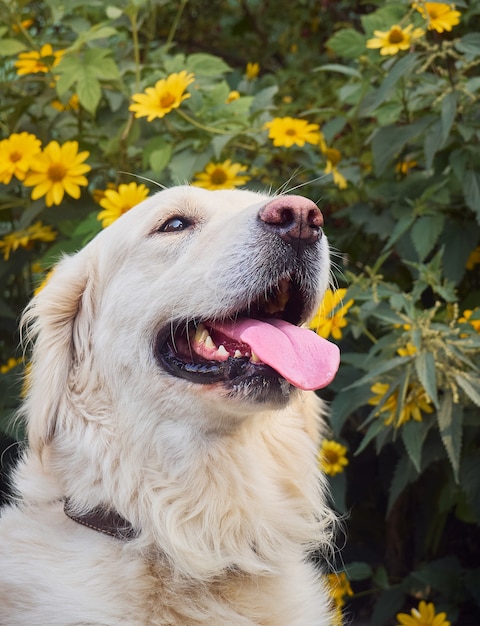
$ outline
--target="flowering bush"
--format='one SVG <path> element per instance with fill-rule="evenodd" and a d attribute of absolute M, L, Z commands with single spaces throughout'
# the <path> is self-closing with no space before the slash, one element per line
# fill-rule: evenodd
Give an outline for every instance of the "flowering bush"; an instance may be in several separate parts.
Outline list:
<path fill-rule="evenodd" d="M 290 3 L 280 11 L 273 0 L 208 5 L 200 0 L 125 0 L 115 5 L 92 0 L 36 3 L 0 0 L 0 77 L 2 93 L 0 135 L 0 251 L 4 260 L 0 274 L 0 386 L 2 393 L 1 427 L 6 433 L 21 390 L 17 316 L 62 252 L 73 252 L 158 187 L 186 182 L 211 189 L 241 186 L 282 191 L 296 190 L 319 201 L 334 250 L 335 281 L 343 288 L 328 292 L 311 328 L 341 343 L 343 357 L 340 373 L 324 396 L 331 401 L 331 431 L 319 453 L 319 462 L 330 479 L 334 507 L 348 515 L 346 548 L 335 576 L 343 592 L 332 592 L 340 613 L 368 616 L 370 625 L 473 623 L 478 622 L 480 573 L 474 530 L 480 521 L 480 271 L 479 35 L 473 30 L 480 11 L 480 0 L 456 4 L 417 1 Z"/>

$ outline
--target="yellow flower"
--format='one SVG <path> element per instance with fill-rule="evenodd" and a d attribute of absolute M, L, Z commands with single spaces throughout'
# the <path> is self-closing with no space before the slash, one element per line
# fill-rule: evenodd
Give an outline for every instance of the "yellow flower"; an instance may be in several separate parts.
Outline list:
<path fill-rule="evenodd" d="M 240 98 L 240 94 L 238 91 L 234 90 L 232 90 L 229 94 L 226 101 L 226 104 L 230 103 Z"/>
<path fill-rule="evenodd" d="M 323 440 L 319 452 L 318 456 L 320 467 L 324 473 L 333 476 L 344 471 L 345 466 L 347 466 L 349 462 L 347 458 L 346 459 L 347 448 L 339 443 L 331 440 Z"/>
<path fill-rule="evenodd" d="M 458 25 L 460 21 L 461 13 L 455 10 L 455 6 L 447 3 L 425 2 L 421 4 L 413 3 L 413 7 L 421 14 L 423 18 L 427 20 L 429 30 L 434 30 L 440 33 L 447 31 L 451 31 L 453 26 Z"/>
<path fill-rule="evenodd" d="M 345 189 L 347 186 L 347 182 L 344 176 L 338 171 L 337 166 L 341 159 L 341 155 L 340 151 L 334 148 L 329 148 L 325 147 L 321 149 L 325 156 L 327 161 L 327 165 L 324 171 L 325 174 L 332 174 L 334 183 L 341 189 Z"/>
<path fill-rule="evenodd" d="M 406 160 L 398 162 L 395 167 L 395 171 L 406 176 L 410 171 L 411 169 L 415 168 L 418 164 L 419 163 L 415 160 L 411 159 L 406 159 Z"/>
<path fill-rule="evenodd" d="M 33 73 L 46 73 L 51 69 L 57 66 L 66 51 L 63 50 L 53 51 L 51 44 L 46 44 L 41 47 L 40 51 L 34 51 L 22 53 L 19 54 L 18 59 L 14 64 L 17 69 L 17 75 L 25 75 Z"/>
<path fill-rule="evenodd" d="M 397 626 L 450 626 L 450 622 L 446 620 L 447 615 L 444 613 L 435 614 L 435 607 L 433 603 L 427 603 L 422 600 L 419 604 L 418 609 L 413 608 L 410 615 L 403 613 L 397 614 L 396 618 L 400 624 Z"/>
<path fill-rule="evenodd" d="M 247 63 L 245 73 L 245 77 L 249 80 L 253 80 L 257 78 L 259 74 L 260 69 L 260 65 L 257 63 L 248 62 L 250 63 Z"/>
<path fill-rule="evenodd" d="M 470 254 L 466 263 L 466 268 L 467 270 L 471 270 L 476 266 L 474 265 L 480 264 L 480 246 L 479 246 L 473 250 Z"/>
<path fill-rule="evenodd" d="M 414 40 L 424 35 L 424 30 L 420 28 L 416 28 L 412 33 L 413 25 L 409 24 L 404 30 L 398 25 L 393 25 L 389 31 L 374 31 L 375 37 L 367 41 L 366 47 L 370 49 L 375 49 L 380 48 L 380 55 L 394 55 L 403 50 L 408 50 L 412 44 Z"/>
<path fill-rule="evenodd" d="M 473 314 L 477 312 L 479 310 L 476 308 L 472 310 L 468 310 L 468 309 L 463 312 L 463 317 L 459 318 L 459 323 L 468 323 L 472 325 L 476 332 L 480 333 L 480 319 L 470 319 L 472 315 Z"/>
<path fill-rule="evenodd" d="M 19 25 L 17 24 L 13 24 L 12 27 L 13 31 L 17 33 L 20 33 L 22 29 L 27 29 L 31 26 L 33 25 L 34 21 L 33 19 L 26 19 L 21 21 Z"/>
<path fill-rule="evenodd" d="M 30 167 L 32 160 L 41 152 L 41 142 L 32 134 L 24 132 L 18 134 L 16 132 L 0 142 L 0 183 L 8 184 L 14 175 L 19 180 L 24 180 L 26 174 Z"/>
<path fill-rule="evenodd" d="M 6 364 L 0 366 L 0 374 L 5 374 L 16 367 L 18 364 L 22 363 L 22 358 L 9 358 Z"/>
<path fill-rule="evenodd" d="M 25 229 L 24 229 L 7 234 L 0 241 L 0 248 L 3 252 L 4 259 L 7 261 L 9 258 L 11 253 L 14 252 L 21 247 L 28 250 L 32 248 L 35 241 L 50 242 L 56 238 L 56 234 L 49 225 L 44 225 L 39 221 L 38 221 Z"/>
<path fill-rule="evenodd" d="M 345 603 L 345 596 L 353 596 L 354 594 L 349 581 L 344 571 L 339 573 L 334 573 L 327 576 L 329 591 L 332 598 L 337 606 L 343 607 Z"/>
<path fill-rule="evenodd" d="M 134 103 L 130 105 L 129 110 L 134 112 L 136 118 L 147 117 L 147 121 L 150 122 L 157 118 L 162 118 L 174 109 L 179 107 L 184 100 L 190 97 L 190 93 L 185 93 L 185 89 L 195 80 L 194 75 L 184 70 L 179 73 L 172 73 L 166 79 L 162 79 L 156 82 L 155 86 L 146 88 L 144 93 L 135 94 L 131 97 Z"/>
<path fill-rule="evenodd" d="M 396 416 L 398 408 L 399 396 L 398 388 L 394 391 L 376 414 L 377 417 L 385 413 L 384 418 L 385 425 L 393 425 L 396 429 L 412 419 L 419 422 L 422 421 L 422 411 L 425 413 L 433 413 L 433 408 L 431 405 L 431 401 L 420 384 L 416 383 L 412 383 L 408 388 L 404 402 L 397 420 Z M 376 406 L 382 401 L 389 391 L 390 385 L 383 383 L 375 383 L 370 389 L 375 395 L 367 402 L 371 405 Z"/>
<path fill-rule="evenodd" d="M 244 172 L 246 167 L 238 163 L 232 163 L 231 160 L 227 160 L 222 163 L 217 163 L 211 162 L 206 166 L 204 171 L 196 174 L 192 185 L 210 190 L 227 189 L 243 185 L 251 178 L 246 175 L 239 175 L 240 172 Z"/>
<path fill-rule="evenodd" d="M 69 111 L 79 111 L 80 107 L 79 99 L 77 94 L 73 94 L 70 98 L 67 104 L 63 104 L 60 100 L 54 100 L 51 102 L 51 106 L 60 112 Z"/>
<path fill-rule="evenodd" d="M 97 215 L 97 219 L 102 221 L 102 227 L 105 228 L 111 224 L 122 215 L 145 199 L 149 193 L 149 189 L 143 184 L 138 185 L 134 182 L 127 184 L 120 184 L 118 190 L 112 189 L 105 189 L 104 196 L 99 202 L 100 205 L 104 210 Z"/>
<path fill-rule="evenodd" d="M 321 135 L 318 124 L 310 124 L 305 120 L 288 117 L 278 117 L 269 122 L 265 123 L 264 128 L 269 130 L 269 138 L 273 140 L 274 146 L 281 147 L 290 147 L 295 144 L 300 147 L 304 147 L 305 143 L 316 144 L 320 142 Z"/>
<path fill-rule="evenodd" d="M 412 343 L 408 342 L 405 347 L 406 348 L 399 348 L 396 352 L 401 356 L 412 356 L 416 354 L 417 350 L 415 346 Z"/>
<path fill-rule="evenodd" d="M 335 291 L 327 289 L 323 300 L 315 316 L 310 323 L 310 327 L 317 332 L 317 334 L 326 339 L 331 335 L 338 340 L 342 338 L 342 328 L 346 327 L 347 321 L 344 319 L 347 311 L 353 305 L 354 301 L 350 300 L 342 306 L 341 302 L 347 291 L 346 289 L 339 289 Z"/>
<path fill-rule="evenodd" d="M 90 171 L 91 167 L 83 162 L 89 155 L 89 151 L 78 152 L 78 141 L 67 141 L 61 147 L 57 141 L 51 141 L 37 158 L 32 162 L 30 170 L 25 179 L 24 185 L 34 187 L 31 196 L 33 200 L 46 196 L 46 206 L 60 205 L 65 193 L 76 199 L 80 197 L 81 192 L 80 187 L 88 185 L 88 181 L 84 174 Z"/>

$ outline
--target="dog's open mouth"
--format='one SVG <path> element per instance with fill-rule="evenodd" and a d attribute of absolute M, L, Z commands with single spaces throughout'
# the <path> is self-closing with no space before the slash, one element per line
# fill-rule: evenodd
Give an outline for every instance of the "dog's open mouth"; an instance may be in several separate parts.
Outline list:
<path fill-rule="evenodd" d="M 268 385 L 275 379 L 303 389 L 318 389 L 330 383 L 338 369 L 339 353 L 337 346 L 323 339 L 308 329 L 299 326 L 308 308 L 307 299 L 296 281 L 284 278 L 264 295 L 258 297 L 245 308 L 231 313 L 227 318 L 207 320 L 195 320 L 173 324 L 168 335 L 161 333 L 157 342 L 157 357 L 169 373 L 196 383 L 209 384 L 220 382 L 234 387 L 246 383 Z"/>

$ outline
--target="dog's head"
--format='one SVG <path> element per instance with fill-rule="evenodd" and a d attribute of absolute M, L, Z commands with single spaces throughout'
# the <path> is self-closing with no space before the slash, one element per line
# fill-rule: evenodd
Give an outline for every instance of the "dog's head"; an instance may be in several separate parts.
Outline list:
<path fill-rule="evenodd" d="M 338 349 L 301 326 L 314 314 L 330 278 L 328 243 L 322 232 L 322 214 L 313 202 L 297 196 L 272 197 L 247 191 L 210 191 L 189 187 L 176 187 L 154 195 L 116 221 L 77 254 L 61 261 L 46 287 L 36 297 L 24 316 L 35 340 L 30 390 L 26 404 L 32 444 L 50 439 L 57 425 L 73 406 L 87 420 L 109 423 L 113 413 L 120 420 L 123 413 L 143 415 L 147 406 L 150 420 L 171 415 L 179 420 L 212 414 L 220 421 L 231 415 L 244 415 L 263 407 L 284 406 L 294 388 L 314 389 L 329 383 L 338 366 Z"/>

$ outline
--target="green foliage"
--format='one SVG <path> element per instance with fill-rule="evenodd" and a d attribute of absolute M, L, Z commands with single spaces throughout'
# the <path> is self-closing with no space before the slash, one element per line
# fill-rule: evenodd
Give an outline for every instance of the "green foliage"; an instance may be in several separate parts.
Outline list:
<path fill-rule="evenodd" d="M 92 0 L 30 3 L 0 0 L 0 112 L 0 140 L 27 130 L 43 143 L 75 141 L 89 153 L 88 185 L 82 186 L 80 200 L 66 194 L 60 205 L 46 206 L 44 196 L 32 201 L 31 190 L 16 176 L 0 185 L 0 240 L 40 221 L 57 232 L 54 243 L 33 239 L 6 254 L 0 273 L 0 364 L 18 355 L 17 319 L 30 296 L 61 253 L 77 250 L 100 230 L 98 191 L 130 182 L 169 185 L 190 181 L 210 163 L 239 162 L 253 189 L 295 189 L 321 202 L 328 236 L 336 252 L 336 280 L 349 288 L 344 301 L 354 300 L 342 329 L 342 368 L 325 396 L 330 400 L 332 437 L 348 447 L 350 463 L 344 473 L 330 479 L 337 510 L 350 513 L 344 558 L 354 594 L 346 611 L 369 615 L 370 625 L 394 624 L 397 611 L 408 611 L 421 597 L 447 613 L 451 623 L 477 623 L 480 610 L 478 552 L 474 539 L 480 520 L 480 115 L 480 37 L 477 32 L 480 1 L 456 4 L 461 17 L 451 31 L 426 30 L 427 22 L 409 2 L 349 2 L 323 3 L 307 0 L 279 7 L 273 0 L 208 4 L 200 0 L 124 1 L 114 6 Z M 183 70 L 195 76 L 179 107 L 150 122 L 131 113 L 132 96 Z M 319 125 L 323 141 L 288 148 L 274 146 L 263 125 L 274 118 L 288 116 Z M 11 362 L 0 375 L 2 429 L 7 431 L 21 391 L 21 364 Z M 387 32 L 394 24 L 426 31 L 404 48 L 388 56 L 366 46 L 379 32 Z M 47 43 L 64 52 L 62 59 L 44 58 L 49 71 L 17 75 L 18 54 L 40 50 Z M 260 62 L 259 77 L 246 75 L 246 62 Z"/>

